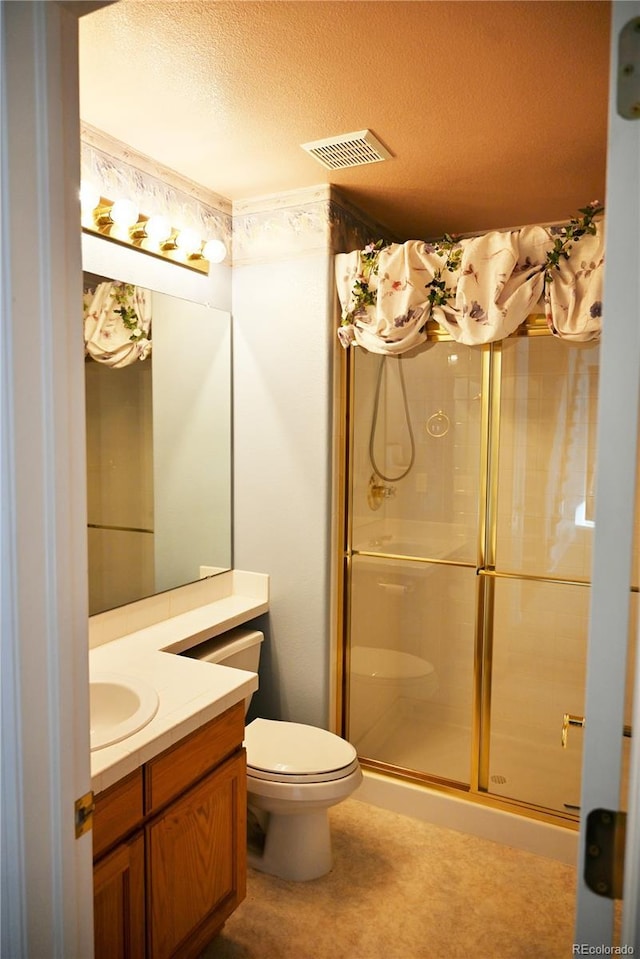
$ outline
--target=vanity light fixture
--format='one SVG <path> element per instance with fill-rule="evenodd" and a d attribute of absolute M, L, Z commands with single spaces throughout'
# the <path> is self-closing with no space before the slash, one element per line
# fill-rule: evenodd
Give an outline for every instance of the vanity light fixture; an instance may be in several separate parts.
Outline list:
<path fill-rule="evenodd" d="M 205 244 L 203 250 L 203 257 L 213 263 L 221 263 L 225 259 L 227 252 L 225 244 L 220 239 L 212 239 Z"/>
<path fill-rule="evenodd" d="M 202 238 L 192 229 L 187 228 L 178 232 L 175 239 L 176 247 L 180 250 L 187 256 L 191 256 L 196 255 L 202 251 Z"/>
<path fill-rule="evenodd" d="M 164 242 L 168 240 L 172 234 L 172 229 L 168 220 L 162 215 L 154 214 L 145 223 L 141 225 L 141 234 L 143 238 L 147 238 L 151 244 L 155 244 L 159 246 Z"/>
<path fill-rule="evenodd" d="M 83 180 L 80 190 L 81 214 L 83 232 L 92 233 L 208 275 L 210 263 L 222 263 L 227 254 L 227 248 L 222 240 L 215 238 L 204 241 L 192 228 L 175 229 L 164 216 L 156 214 L 148 216 L 139 213 L 137 205 L 127 198 L 112 201 L 100 196 L 100 191 L 91 184 Z"/>
<path fill-rule="evenodd" d="M 127 199 L 119 199 L 114 202 L 109 212 L 109 215 L 113 223 L 122 230 L 127 231 L 137 224 L 139 217 L 139 211 L 135 203 Z"/>
<path fill-rule="evenodd" d="M 94 185 L 86 181 L 82 181 L 80 191 L 81 214 L 83 226 L 93 222 L 94 212 L 100 203 L 100 192 Z"/>

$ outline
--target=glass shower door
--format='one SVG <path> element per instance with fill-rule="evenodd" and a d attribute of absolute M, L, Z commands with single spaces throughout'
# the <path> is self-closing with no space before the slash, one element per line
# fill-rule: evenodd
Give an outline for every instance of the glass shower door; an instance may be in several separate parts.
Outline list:
<path fill-rule="evenodd" d="M 375 766 L 459 784 L 472 791 L 574 817 L 579 809 L 583 730 L 572 726 L 565 749 L 561 744 L 564 714 L 583 717 L 593 524 L 599 350 L 596 344 L 568 344 L 547 334 L 513 337 L 499 345 L 476 349 L 441 340 L 414 356 L 384 359 L 360 350 L 355 353 L 347 660 L 347 732 L 362 757 Z"/>
<path fill-rule="evenodd" d="M 479 477 L 480 473 L 482 352 L 440 341 L 418 355 L 399 359 L 355 351 L 353 430 L 353 461 L 348 663 L 349 682 L 347 734 L 362 756 L 376 764 L 422 773 L 432 778 L 468 784 L 470 780 L 473 719 L 476 614 Z"/>
<path fill-rule="evenodd" d="M 565 749 L 560 743 L 564 713 L 583 717 L 593 517 L 596 409 L 598 377 L 598 347 L 592 344 L 570 345 L 548 336 L 514 338 L 503 343 L 497 488 L 495 576 L 488 588 L 493 589 L 493 629 L 490 638 L 490 738 L 485 787 L 492 793 L 566 813 L 575 813 L 579 809 L 582 750 L 582 730 L 572 726 Z"/>

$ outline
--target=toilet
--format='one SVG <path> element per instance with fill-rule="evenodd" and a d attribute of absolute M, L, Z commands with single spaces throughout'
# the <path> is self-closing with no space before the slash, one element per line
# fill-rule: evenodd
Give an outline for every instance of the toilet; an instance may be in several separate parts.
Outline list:
<path fill-rule="evenodd" d="M 331 841 L 328 808 L 349 797 L 363 780 L 354 745 L 326 730 L 305 724 L 257 718 L 246 727 L 244 744 L 247 756 L 247 796 L 249 831 L 248 864 L 258 870 L 287 880 L 306 881 L 325 875 L 332 867 Z M 264 638 L 262 632 L 239 628 L 199 645 L 186 653 L 189 657 L 222 665 L 258 672 L 261 643 Z M 249 696 L 245 702 L 245 715 L 251 700 Z"/>

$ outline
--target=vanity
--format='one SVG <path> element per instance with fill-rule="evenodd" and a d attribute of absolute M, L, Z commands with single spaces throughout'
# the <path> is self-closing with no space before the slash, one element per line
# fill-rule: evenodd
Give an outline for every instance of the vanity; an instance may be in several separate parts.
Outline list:
<path fill-rule="evenodd" d="M 187 959 L 198 956 L 246 894 L 246 765 L 244 745 L 245 700 L 259 685 L 256 674 L 179 655 L 207 639 L 224 634 L 268 611 L 268 576 L 232 570 L 91 619 L 90 678 L 97 682 L 109 677 L 114 683 L 149 686 L 157 691 L 157 707 L 141 729 L 119 738 L 124 726 L 114 722 L 114 742 L 92 749 L 92 788 L 95 800 L 93 820 L 95 959 L 125 956 L 135 959 Z"/>

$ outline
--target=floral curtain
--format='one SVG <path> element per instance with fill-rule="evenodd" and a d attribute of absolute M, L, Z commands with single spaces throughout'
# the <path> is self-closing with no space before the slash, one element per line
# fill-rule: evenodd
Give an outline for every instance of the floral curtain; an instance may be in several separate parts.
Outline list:
<path fill-rule="evenodd" d="M 372 243 L 363 250 L 336 256 L 336 273 L 338 293 L 343 310 L 338 334 L 343 347 L 355 343 L 374 353 L 401 354 L 427 341 L 426 322 L 433 319 L 456 341 L 471 346 L 503 339 L 515 331 L 531 313 L 544 312 L 551 333 L 566 340 L 583 341 L 596 339 L 600 336 L 604 251 L 604 223 L 593 219 L 603 209 L 595 202 L 580 211 L 582 216 L 561 227 L 528 226 L 513 232 L 491 232 L 481 236 L 458 240 L 448 235 L 440 242 L 408 241 L 402 244 Z"/>
<path fill-rule="evenodd" d="M 151 350 L 150 330 L 151 326 L 150 295 L 148 290 L 129 284 L 117 281 L 108 281 L 100 284 L 93 290 L 86 292 L 83 298 L 85 352 L 95 360 L 111 367 L 123 367 L 137 361 L 146 359 Z"/>

